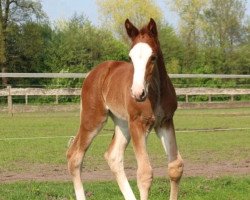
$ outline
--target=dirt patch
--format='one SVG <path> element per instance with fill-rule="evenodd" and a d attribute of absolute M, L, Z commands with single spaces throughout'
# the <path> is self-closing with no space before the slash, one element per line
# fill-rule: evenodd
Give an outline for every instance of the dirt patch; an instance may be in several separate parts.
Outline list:
<path fill-rule="evenodd" d="M 40 165 L 32 166 L 32 169 L 27 172 L 0 172 L 0 183 L 4 183 L 20 181 L 70 181 L 71 179 L 69 175 L 67 170 L 66 165 L 45 165 L 44 164 Z M 205 176 L 203 177 L 213 178 L 228 175 L 250 175 L 250 161 L 246 160 L 246 161 L 235 164 L 236 163 L 224 163 L 202 164 L 196 164 L 186 161 L 184 171 L 184 177 Z M 112 174 L 110 170 L 90 171 L 82 171 L 82 179 L 86 181 L 97 181 L 114 180 L 114 176 Z M 154 170 L 154 177 L 165 177 L 167 174 L 167 167 L 155 167 Z M 136 179 L 136 169 L 126 169 L 126 173 L 129 179 Z"/>

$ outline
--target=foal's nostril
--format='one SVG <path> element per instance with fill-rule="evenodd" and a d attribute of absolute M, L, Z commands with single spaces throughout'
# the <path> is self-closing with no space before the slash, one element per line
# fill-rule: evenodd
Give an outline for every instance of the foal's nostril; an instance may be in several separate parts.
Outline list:
<path fill-rule="evenodd" d="M 141 93 L 140 97 L 142 100 L 145 95 L 145 90 L 143 90 L 142 95 Z"/>
<path fill-rule="evenodd" d="M 145 99 L 147 95 L 144 89 L 142 93 L 140 96 L 140 100 L 144 100 Z"/>

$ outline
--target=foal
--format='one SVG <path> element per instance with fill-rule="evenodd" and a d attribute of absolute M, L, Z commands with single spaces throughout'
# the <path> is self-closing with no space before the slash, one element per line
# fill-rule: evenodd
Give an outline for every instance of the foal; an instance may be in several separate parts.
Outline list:
<path fill-rule="evenodd" d="M 173 86 L 165 69 L 164 61 L 159 42 L 156 24 L 152 18 L 146 26 L 139 30 L 127 19 L 125 22 L 126 31 L 132 42 L 132 46 L 129 55 L 132 62 L 108 61 L 101 64 L 94 68 L 85 80 L 82 89 L 82 98 L 80 127 L 76 136 L 67 153 L 69 171 L 72 176 L 76 196 L 77 200 L 86 200 L 80 176 L 82 160 L 87 150 L 93 139 L 101 129 L 109 116 L 111 117 L 115 125 L 115 132 L 111 143 L 105 154 L 105 158 L 115 176 L 122 194 L 126 200 L 136 200 L 135 196 L 130 186 L 125 173 L 123 164 L 124 156 L 124 152 L 131 138 L 132 139 L 134 152 L 137 160 L 137 183 L 139 190 L 141 200 L 147 200 L 153 176 L 153 172 L 146 149 L 146 142 L 149 132 L 154 128 L 163 145 L 168 157 L 169 162 L 168 167 L 168 173 L 171 185 L 170 199 L 173 200 L 177 199 L 178 193 L 178 186 L 183 170 L 183 162 L 177 148 L 176 140 L 173 122 L 173 116 L 177 106 L 176 94 Z"/>

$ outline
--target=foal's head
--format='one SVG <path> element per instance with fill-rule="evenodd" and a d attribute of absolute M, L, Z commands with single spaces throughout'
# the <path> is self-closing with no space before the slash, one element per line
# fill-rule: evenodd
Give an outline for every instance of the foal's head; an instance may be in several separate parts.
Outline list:
<path fill-rule="evenodd" d="M 153 70 L 156 65 L 157 57 L 159 49 L 159 45 L 158 38 L 157 29 L 155 21 L 151 18 L 149 23 L 140 30 L 139 30 L 127 19 L 125 22 L 125 26 L 128 35 L 132 41 L 132 46 L 129 55 L 132 61 L 134 68 L 133 81 L 131 89 L 132 95 L 137 101 L 144 101 L 148 94 L 148 86 L 150 82 L 153 72 Z"/>

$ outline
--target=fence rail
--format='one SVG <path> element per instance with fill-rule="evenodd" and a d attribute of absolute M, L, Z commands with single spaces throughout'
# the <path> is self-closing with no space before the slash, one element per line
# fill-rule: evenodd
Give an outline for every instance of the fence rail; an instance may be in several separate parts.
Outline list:
<path fill-rule="evenodd" d="M 0 77 L 4 78 L 84 78 L 86 77 L 88 73 L 0 73 Z"/>
<path fill-rule="evenodd" d="M 7 97 L 8 105 L 8 110 L 11 114 L 12 110 L 13 104 L 12 98 L 13 100 L 13 96 L 25 96 L 25 103 L 27 106 L 28 102 L 28 97 L 31 96 L 55 96 L 55 103 L 58 104 L 58 100 L 59 96 L 80 96 L 81 92 L 81 88 L 65 88 L 55 89 L 33 88 L 12 88 L 11 86 L 7 86 L 7 88 L 3 89 L 0 90 L 0 96 L 5 96 Z M 237 89 L 229 88 L 225 89 L 213 88 L 176 88 L 177 97 L 178 96 L 185 96 L 185 100 L 187 104 L 189 101 L 189 96 L 195 96 L 199 95 L 204 96 L 208 96 L 208 101 L 212 103 L 212 96 L 217 95 L 226 95 L 231 97 L 231 101 L 234 101 L 234 96 L 239 95 L 250 95 L 250 89 Z"/>
<path fill-rule="evenodd" d="M 55 103 L 58 104 L 58 100 L 59 96 L 80 96 L 81 92 L 81 88 L 65 88 L 55 89 L 33 88 L 13 88 L 10 86 L 6 86 L 8 87 L 4 89 L 0 89 L 0 96 L 7 96 L 8 108 L 9 112 L 12 112 L 13 96 L 25 96 L 25 104 L 28 104 L 28 96 L 55 96 Z M 185 96 L 186 103 L 190 102 L 189 101 L 189 96 L 195 96 L 199 95 L 204 96 L 208 96 L 208 101 L 211 102 L 212 100 L 212 96 L 217 95 L 227 95 L 231 97 L 231 101 L 234 101 L 234 96 L 239 95 L 250 95 L 250 89 L 233 89 L 203 88 L 177 88 L 176 92 L 178 96 Z M 0 73 L 0 78 L 5 78 L 3 77 L 10 78 L 85 78 L 89 73 Z M 249 79 L 250 75 L 244 75 L 208 74 L 168 74 L 172 78 L 190 78 L 188 79 L 197 78 L 203 78 L 224 79 Z"/>
<path fill-rule="evenodd" d="M 0 78 L 6 77 L 7 78 L 84 78 L 89 74 L 87 73 L 0 73 Z M 229 79 L 236 79 L 243 78 L 249 79 L 250 77 L 250 75 L 246 75 L 228 74 L 169 74 L 170 78 L 210 78 Z"/>

